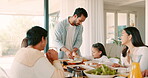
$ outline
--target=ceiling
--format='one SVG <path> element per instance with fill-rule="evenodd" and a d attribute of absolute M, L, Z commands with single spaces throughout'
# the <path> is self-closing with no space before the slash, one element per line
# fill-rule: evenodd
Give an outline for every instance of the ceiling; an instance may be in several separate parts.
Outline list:
<path fill-rule="evenodd" d="M 104 0 L 105 5 L 106 4 L 118 6 L 126 6 L 139 7 L 145 7 L 145 0 Z"/>
<path fill-rule="evenodd" d="M 19 15 L 43 15 L 44 13 L 44 0 L 0 0 L 0 14 L 11 14 L 11 15 L 13 14 L 16 15 L 14 14 Z M 120 6 L 125 6 L 140 7 L 144 7 L 145 1 L 143 0 L 104 0 L 105 5 L 106 4 Z M 50 11 L 51 13 L 56 11 L 59 10 L 60 6 L 61 5 L 57 5 L 61 3 L 60 2 L 59 0 L 49 0 L 50 2 Z"/>
<path fill-rule="evenodd" d="M 15 14 L 19 15 L 17 14 L 22 15 L 43 15 L 44 9 L 44 5 L 43 7 L 44 3 L 44 0 L 0 0 L 0 14 L 14 14 L 15 16 Z"/>

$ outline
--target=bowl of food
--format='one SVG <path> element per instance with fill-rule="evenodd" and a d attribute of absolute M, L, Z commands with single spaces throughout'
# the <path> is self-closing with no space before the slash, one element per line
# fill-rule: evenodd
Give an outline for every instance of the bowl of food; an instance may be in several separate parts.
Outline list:
<path fill-rule="evenodd" d="M 71 73 L 73 72 L 71 71 L 78 70 L 83 70 L 81 71 L 86 70 L 86 69 L 81 66 L 77 65 L 70 65 L 72 66 L 67 66 L 67 71 Z"/>
<path fill-rule="evenodd" d="M 117 71 L 106 66 L 107 65 L 102 64 L 101 67 L 94 69 L 88 70 L 84 70 L 85 75 L 89 78 L 113 78 L 117 73 Z"/>

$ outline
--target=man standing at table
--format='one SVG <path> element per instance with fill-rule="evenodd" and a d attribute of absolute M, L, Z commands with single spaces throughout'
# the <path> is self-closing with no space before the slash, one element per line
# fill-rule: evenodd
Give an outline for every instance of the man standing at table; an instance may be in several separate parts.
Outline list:
<path fill-rule="evenodd" d="M 82 43 L 82 35 L 83 29 L 82 22 L 86 21 L 85 20 L 88 16 L 88 15 L 85 9 L 83 8 L 77 8 L 74 13 L 73 16 L 71 16 L 64 20 L 58 23 L 55 29 L 54 36 L 54 40 L 56 48 L 57 46 L 59 59 L 68 58 L 73 59 L 73 55 L 77 55 L 81 56 L 79 49 Z"/>

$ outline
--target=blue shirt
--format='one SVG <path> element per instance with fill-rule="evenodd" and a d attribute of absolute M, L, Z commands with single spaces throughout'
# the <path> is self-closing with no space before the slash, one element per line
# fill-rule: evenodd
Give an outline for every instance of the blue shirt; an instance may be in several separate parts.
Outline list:
<path fill-rule="evenodd" d="M 56 48 L 57 46 L 58 51 L 58 55 L 59 59 L 62 59 L 64 56 L 64 52 L 60 50 L 62 47 L 65 47 L 66 40 L 67 30 L 66 30 L 69 25 L 70 27 L 70 24 L 68 20 L 68 18 L 58 23 L 55 29 L 54 36 L 54 44 Z M 83 26 L 81 25 L 77 26 L 76 27 L 74 37 L 72 47 L 74 48 L 78 48 L 79 49 L 82 43 L 82 38 Z M 76 52 L 80 55 L 81 55 L 79 50 Z"/>

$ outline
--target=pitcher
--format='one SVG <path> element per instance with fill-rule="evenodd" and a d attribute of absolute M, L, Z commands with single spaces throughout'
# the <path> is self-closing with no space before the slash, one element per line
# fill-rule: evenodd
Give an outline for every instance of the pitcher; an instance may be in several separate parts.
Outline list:
<path fill-rule="evenodd" d="M 134 54 L 130 55 L 132 63 L 131 70 L 129 75 L 128 78 L 142 78 L 142 76 L 140 68 L 140 64 L 139 63 L 142 56 L 143 55 L 132 55 Z"/>

